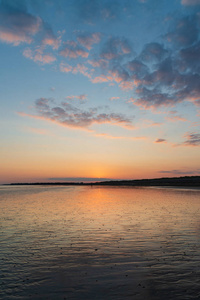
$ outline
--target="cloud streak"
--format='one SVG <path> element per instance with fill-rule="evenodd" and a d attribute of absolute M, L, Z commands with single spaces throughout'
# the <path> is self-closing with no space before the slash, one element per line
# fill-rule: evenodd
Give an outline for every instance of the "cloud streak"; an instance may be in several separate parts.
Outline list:
<path fill-rule="evenodd" d="M 71 104 L 67 102 L 62 102 L 60 106 L 53 106 L 54 102 L 52 99 L 44 98 L 40 98 L 35 101 L 36 114 L 27 114 L 22 112 L 18 113 L 22 116 L 27 116 L 33 118 L 50 121 L 59 125 L 74 128 L 83 129 L 87 129 L 94 124 L 110 124 L 120 126 L 129 129 L 134 129 L 132 122 L 132 120 L 123 114 L 119 113 L 110 113 L 100 112 L 98 108 L 93 108 L 86 110 L 82 110 Z"/>
<path fill-rule="evenodd" d="M 196 146 L 200 146 L 200 134 L 198 133 L 187 133 L 185 136 L 186 140 L 182 143 L 182 145 L 195 147 Z"/>
<path fill-rule="evenodd" d="M 196 175 L 200 174 L 200 169 L 188 171 L 186 170 L 187 171 L 182 170 L 178 170 L 174 169 L 175 170 L 162 170 L 157 172 L 160 173 L 165 174 L 180 175 Z"/>
<path fill-rule="evenodd" d="M 160 138 L 159 138 L 154 142 L 157 143 L 166 143 L 166 139 Z"/>

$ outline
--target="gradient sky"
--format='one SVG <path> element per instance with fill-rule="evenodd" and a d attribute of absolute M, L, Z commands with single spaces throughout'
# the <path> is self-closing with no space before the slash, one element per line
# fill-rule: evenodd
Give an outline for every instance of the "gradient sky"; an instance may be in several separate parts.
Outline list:
<path fill-rule="evenodd" d="M 0 0 L 0 46 L 1 68 L 0 89 L 1 93 L 0 128 L 1 147 L 0 166 L 0 183 L 58 180 L 75 177 L 127 179 L 196 175 L 200 175 L 200 4 L 200 0 L 31 0 Z"/>

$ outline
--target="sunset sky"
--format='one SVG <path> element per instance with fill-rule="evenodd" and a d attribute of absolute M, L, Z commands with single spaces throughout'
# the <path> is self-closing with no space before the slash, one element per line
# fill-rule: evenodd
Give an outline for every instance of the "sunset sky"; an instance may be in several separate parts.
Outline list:
<path fill-rule="evenodd" d="M 90 178 L 132 179 L 194 175 L 200 175 L 200 0 L 0 0 L 0 55 L 1 59 L 0 98 L 1 103 L 0 118 L 1 125 L 0 130 L 1 145 L 0 150 L 0 183 L 68 180 Z"/>

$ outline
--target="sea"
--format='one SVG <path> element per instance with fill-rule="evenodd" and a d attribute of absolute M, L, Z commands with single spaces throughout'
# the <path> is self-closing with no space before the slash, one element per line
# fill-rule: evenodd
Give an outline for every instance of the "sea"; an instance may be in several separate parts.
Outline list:
<path fill-rule="evenodd" d="M 200 190 L 188 188 L 93 186 L 0 186 L 0 299 L 34 299 L 38 299 L 115 300 L 131 299 L 138 300 L 171 300 L 200 299 Z"/>

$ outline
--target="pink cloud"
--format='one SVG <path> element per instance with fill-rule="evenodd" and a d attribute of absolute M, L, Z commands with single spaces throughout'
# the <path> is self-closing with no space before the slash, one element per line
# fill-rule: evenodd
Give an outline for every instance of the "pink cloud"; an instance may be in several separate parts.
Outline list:
<path fill-rule="evenodd" d="M 87 100 L 87 95 L 86 94 L 83 94 L 79 95 L 75 95 L 67 96 L 66 99 L 69 100 L 74 100 L 75 99 L 83 101 L 83 100 Z"/>
<path fill-rule="evenodd" d="M 29 36 L 22 34 L 18 34 L 10 32 L 2 31 L 1 29 L 0 34 L 0 40 L 5 42 L 7 43 L 11 43 L 15 46 L 16 46 L 23 42 L 30 44 L 32 42 L 32 38 Z"/>
<path fill-rule="evenodd" d="M 5 9 L 4 13 L 1 13 L 0 20 L 0 40 L 4 42 L 12 44 L 15 46 L 19 45 L 21 43 L 26 43 L 30 44 L 32 41 L 32 36 L 36 34 L 39 30 L 42 24 L 41 18 L 32 16 L 32 15 L 22 11 L 16 11 L 12 13 Z"/>
<path fill-rule="evenodd" d="M 120 86 L 121 89 L 126 91 L 131 90 L 133 90 L 135 83 L 134 85 L 134 81 L 132 82 L 128 81 L 124 81 L 122 82 L 121 82 L 119 86 Z"/>
<path fill-rule="evenodd" d="M 109 100 L 111 101 L 120 99 L 120 97 L 110 97 Z"/>
<path fill-rule="evenodd" d="M 105 138 L 108 139 L 117 139 L 132 140 L 146 140 L 147 138 L 148 137 L 140 136 L 142 137 L 137 137 L 121 136 L 115 136 L 105 133 L 95 133 L 94 136 L 99 137 Z"/>
<path fill-rule="evenodd" d="M 43 54 L 43 50 L 38 48 L 34 51 L 29 48 L 26 48 L 23 52 L 23 54 L 25 57 L 30 59 L 34 61 L 35 62 L 43 64 L 50 64 L 57 60 L 56 59 L 52 54 Z"/>
<path fill-rule="evenodd" d="M 84 65 L 80 63 L 78 64 L 77 65 L 77 66 L 73 68 L 72 73 L 77 74 L 75 73 L 80 73 L 89 78 L 91 78 L 91 76 L 88 72 L 88 68 Z"/>
<path fill-rule="evenodd" d="M 104 69 L 108 67 L 109 62 L 107 60 L 103 59 L 98 59 L 100 60 L 88 60 L 87 62 L 94 67 L 99 67 Z"/>
<path fill-rule="evenodd" d="M 112 71 L 114 70 L 108 72 L 111 74 L 111 75 L 114 81 L 117 81 L 115 82 L 119 83 L 124 80 L 123 76 L 116 70 L 117 71 Z"/>
<path fill-rule="evenodd" d="M 172 116 L 170 117 L 166 117 L 165 119 L 173 122 L 180 121 L 184 121 L 182 122 L 189 121 L 187 119 L 180 116 Z"/>
<path fill-rule="evenodd" d="M 48 36 L 44 38 L 42 42 L 42 44 L 46 46 L 46 45 L 50 46 L 54 49 L 58 49 L 61 43 L 61 42 L 60 40 L 56 38 L 51 36 Z"/>
<path fill-rule="evenodd" d="M 136 123 L 136 125 L 138 129 L 145 128 L 149 128 L 163 125 L 163 123 L 159 122 L 153 122 L 152 120 L 144 119 L 143 120 L 139 120 L 138 123 L 137 125 Z"/>
<path fill-rule="evenodd" d="M 107 82 L 110 80 L 106 77 L 108 76 L 102 75 L 96 77 L 92 79 L 91 78 L 92 83 L 100 83 Z"/>
<path fill-rule="evenodd" d="M 67 72 L 65 73 L 72 72 L 73 68 L 71 65 L 64 63 L 66 64 L 62 63 L 60 65 L 60 71 L 63 72 Z"/>
<path fill-rule="evenodd" d="M 91 49 L 93 44 L 99 43 L 100 41 L 101 34 L 99 33 L 94 33 L 90 34 L 79 34 L 77 38 L 78 42 L 83 46 L 89 50 Z"/>
<path fill-rule="evenodd" d="M 61 55 L 65 57 L 76 58 L 80 56 L 84 58 L 87 58 L 89 54 L 90 53 L 86 51 L 79 46 L 78 45 L 76 42 L 72 41 L 67 41 L 64 46 L 63 50 L 60 51 L 60 55 Z"/>
<path fill-rule="evenodd" d="M 80 63 L 75 66 L 74 67 L 70 65 L 65 63 L 61 63 L 60 66 L 60 71 L 62 72 L 69 73 L 67 72 L 72 72 L 74 74 L 80 73 L 85 76 L 89 78 L 90 79 L 91 79 L 91 75 L 88 71 L 88 68 L 84 65 Z M 91 69 L 90 72 L 92 71 Z"/>

